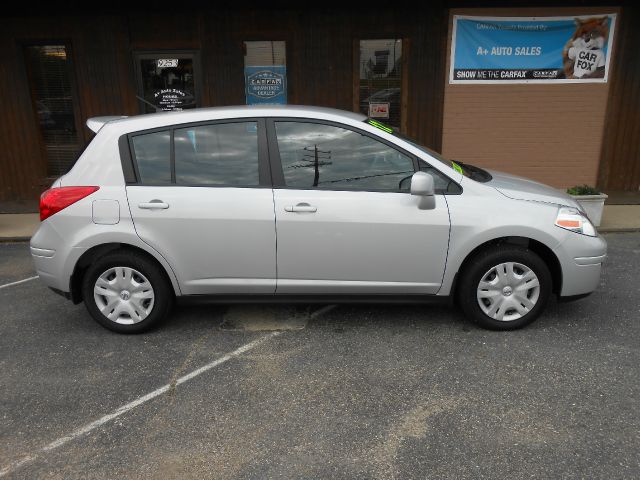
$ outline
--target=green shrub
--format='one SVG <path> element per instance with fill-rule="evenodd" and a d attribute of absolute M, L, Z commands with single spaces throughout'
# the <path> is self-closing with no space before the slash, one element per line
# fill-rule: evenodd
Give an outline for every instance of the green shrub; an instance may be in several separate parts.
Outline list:
<path fill-rule="evenodd" d="M 570 195 L 597 195 L 601 193 L 599 190 L 595 188 L 585 184 L 584 185 L 580 185 L 569 188 L 567 191 Z"/>

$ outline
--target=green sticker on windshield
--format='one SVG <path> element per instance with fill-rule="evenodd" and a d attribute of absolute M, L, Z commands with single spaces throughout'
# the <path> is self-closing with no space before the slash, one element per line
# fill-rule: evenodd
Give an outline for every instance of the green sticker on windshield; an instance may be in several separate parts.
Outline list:
<path fill-rule="evenodd" d="M 393 129 L 375 120 L 369 119 L 368 118 L 367 123 L 387 133 L 393 133 Z"/>
<path fill-rule="evenodd" d="M 456 163 L 452 161 L 451 162 L 452 168 L 457 172 L 463 175 L 464 173 L 464 172 L 461 166 Z"/>

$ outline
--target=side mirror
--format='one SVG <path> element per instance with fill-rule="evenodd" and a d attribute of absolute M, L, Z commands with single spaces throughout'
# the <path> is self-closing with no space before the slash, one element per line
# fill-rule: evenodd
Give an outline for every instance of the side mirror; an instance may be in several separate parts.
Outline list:
<path fill-rule="evenodd" d="M 415 173 L 411 178 L 411 184 L 410 191 L 411 195 L 420 196 L 418 207 L 421 210 L 430 210 L 435 208 L 436 204 L 434 184 L 434 180 L 432 176 L 425 172 L 419 172 L 421 171 Z"/>
<path fill-rule="evenodd" d="M 410 191 L 411 195 L 422 196 L 432 196 L 435 194 L 433 177 L 427 173 L 419 171 L 413 174 L 411 178 L 411 182 Z"/>

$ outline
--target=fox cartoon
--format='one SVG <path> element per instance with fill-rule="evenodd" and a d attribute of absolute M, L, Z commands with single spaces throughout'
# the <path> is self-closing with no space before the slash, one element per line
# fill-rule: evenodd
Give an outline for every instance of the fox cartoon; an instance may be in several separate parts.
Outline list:
<path fill-rule="evenodd" d="M 603 49 L 608 37 L 609 32 L 608 23 L 608 17 L 604 16 L 585 19 L 575 18 L 576 30 L 563 49 L 563 67 L 566 78 L 575 78 L 579 79 L 590 78 L 604 78 L 606 55 Z"/>

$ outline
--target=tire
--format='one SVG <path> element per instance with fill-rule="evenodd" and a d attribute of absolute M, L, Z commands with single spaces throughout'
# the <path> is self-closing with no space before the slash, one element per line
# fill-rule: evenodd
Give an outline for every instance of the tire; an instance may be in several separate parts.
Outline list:
<path fill-rule="evenodd" d="M 552 278 L 548 267 L 538 255 L 526 248 L 508 245 L 482 251 L 472 258 L 462 271 L 458 293 L 458 302 L 466 317 L 484 328 L 494 330 L 513 330 L 521 328 L 533 322 L 544 310 L 552 290 Z"/>
<path fill-rule="evenodd" d="M 174 302 L 174 293 L 164 271 L 155 262 L 140 254 L 129 251 L 117 251 L 101 257 L 89 266 L 83 278 L 82 291 L 85 305 L 92 317 L 105 328 L 120 333 L 141 333 L 156 326 L 166 319 Z"/>

